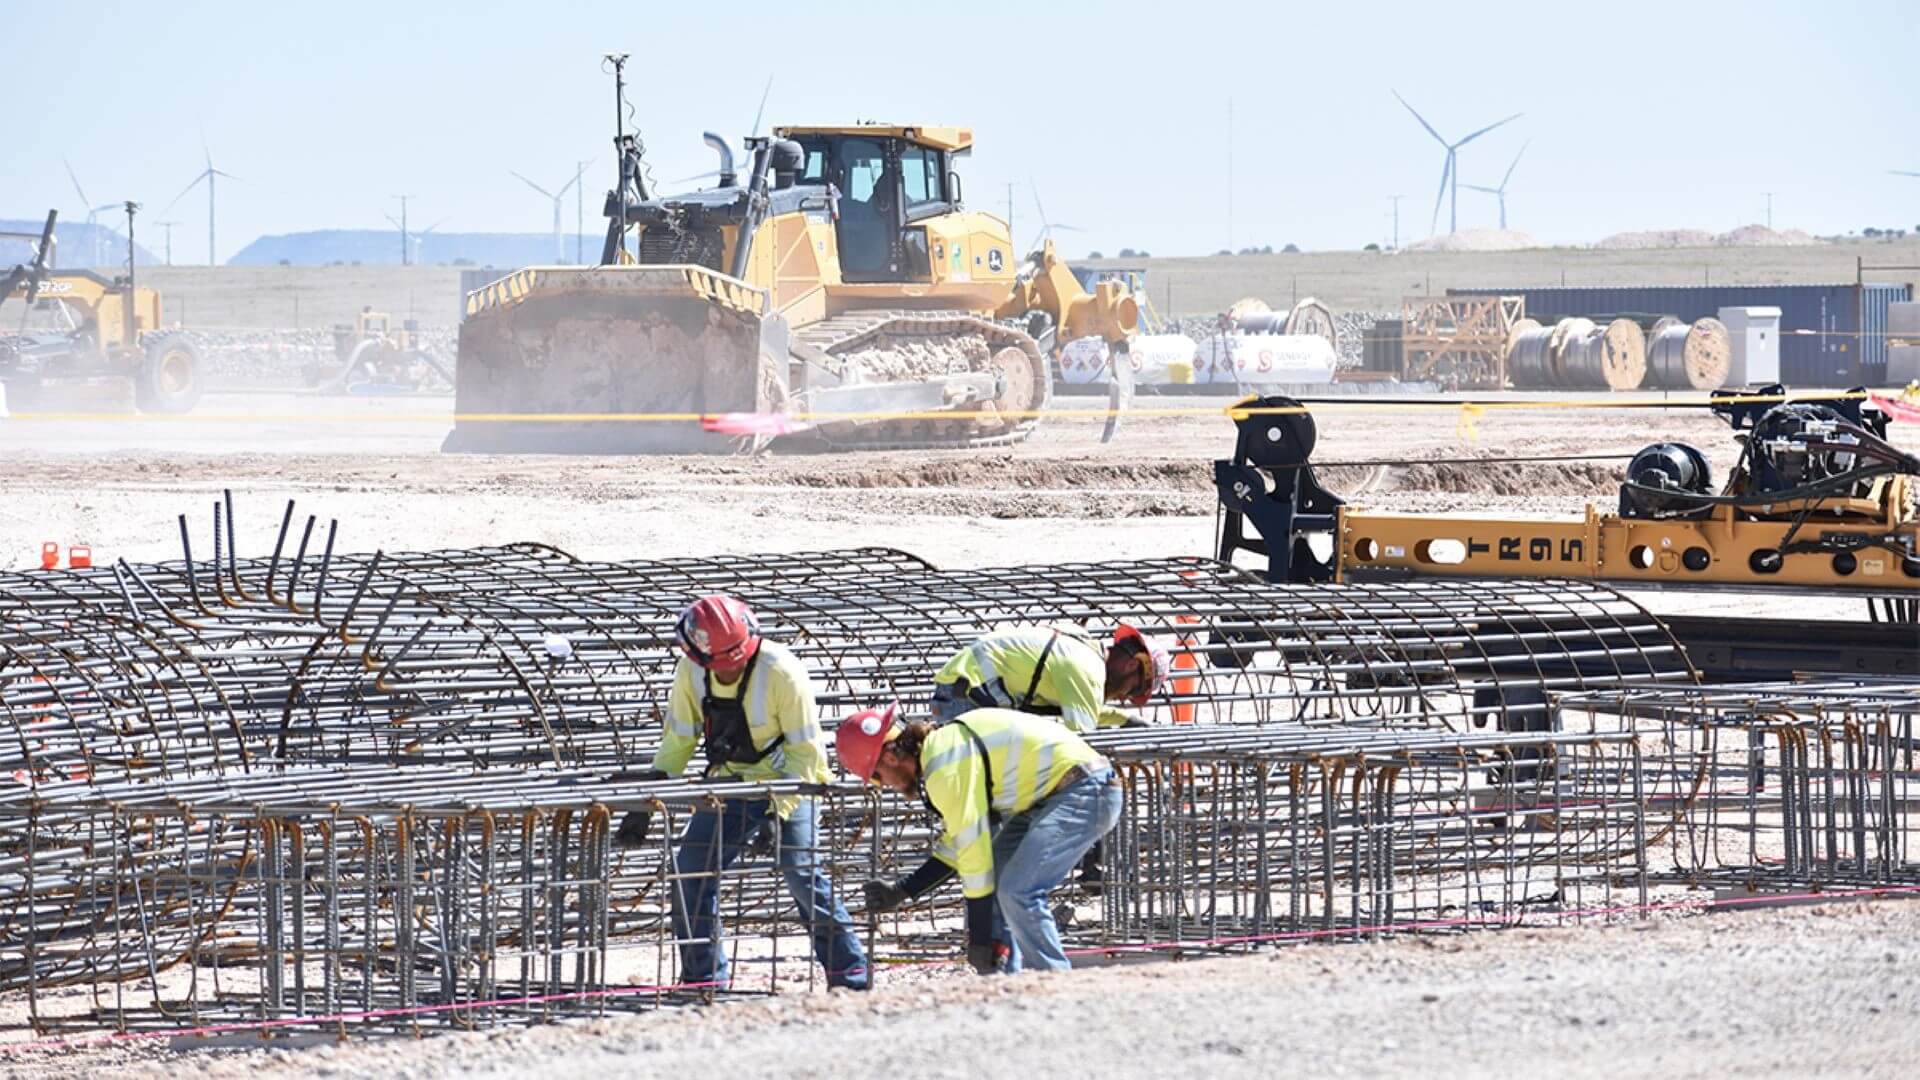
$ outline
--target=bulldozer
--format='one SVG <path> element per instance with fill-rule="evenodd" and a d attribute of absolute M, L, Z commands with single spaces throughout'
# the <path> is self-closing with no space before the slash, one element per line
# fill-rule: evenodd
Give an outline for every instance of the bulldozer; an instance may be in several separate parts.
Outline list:
<path fill-rule="evenodd" d="M 966 207 L 956 162 L 974 146 L 969 128 L 857 125 L 776 127 L 770 137 L 747 138 L 748 165 L 738 172 L 731 144 L 714 133 L 704 136 L 719 156 L 716 186 L 667 198 L 649 193 L 635 139 L 623 137 L 619 185 L 606 196 L 607 237 L 598 267 L 528 267 L 469 294 L 458 340 L 455 425 L 445 450 L 627 453 L 731 452 L 780 440 L 844 449 L 1002 446 L 1031 434 L 1051 394 L 1051 353 L 1067 340 L 1096 335 L 1122 350 L 1138 324 L 1138 303 L 1118 281 L 1084 289 L 1049 244 L 1019 261 L 1004 220 Z"/>
<path fill-rule="evenodd" d="M 156 290 L 136 286 L 130 276 L 110 279 L 88 270 L 57 270 L 53 235 L 57 212 L 49 211 L 42 234 L 0 234 L 3 238 L 36 241 L 32 262 L 15 266 L 0 282 L 0 384 L 11 407 L 31 409 L 90 408 L 133 408 L 152 413 L 186 413 L 194 407 L 202 394 L 200 350 L 181 333 L 162 330 L 162 299 Z M 11 318 L 9 300 L 24 302 L 18 323 Z"/>

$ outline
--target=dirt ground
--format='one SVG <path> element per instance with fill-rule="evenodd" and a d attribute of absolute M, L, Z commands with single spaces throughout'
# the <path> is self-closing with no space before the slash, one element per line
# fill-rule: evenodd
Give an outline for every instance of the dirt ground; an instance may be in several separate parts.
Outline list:
<path fill-rule="evenodd" d="M 1908 1076 L 1920 1044 L 1920 992 L 1914 980 L 1920 905 L 1884 902 L 1662 918 L 1603 927 L 1530 930 L 1299 948 L 1189 962 L 1136 964 L 1047 976 L 889 981 L 867 996 L 834 992 L 522 1030 L 268 1050 L 245 1038 L 181 1059 L 155 1041 L 60 1055 L 0 1059 L 0 1076 L 166 1078 L 186 1067 L 208 1078 L 297 1076 L 370 1077 L 784 1076 L 854 1078 L 1041 1076 L 1263 1077 L 1307 1072 L 1326 1076 L 1815 1077 Z"/>

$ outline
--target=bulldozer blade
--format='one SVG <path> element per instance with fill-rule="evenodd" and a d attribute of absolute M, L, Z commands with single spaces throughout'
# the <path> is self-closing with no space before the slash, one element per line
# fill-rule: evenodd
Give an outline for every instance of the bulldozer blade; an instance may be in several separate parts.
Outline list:
<path fill-rule="evenodd" d="M 467 317 L 460 328 L 455 376 L 455 426 L 442 448 L 451 451 L 563 453 L 726 453 L 740 448 L 739 437 L 703 429 L 702 420 L 727 413 L 778 414 L 786 400 L 788 359 L 787 323 L 765 310 L 766 294 L 733 279 L 693 265 L 525 269 L 468 296 Z"/>

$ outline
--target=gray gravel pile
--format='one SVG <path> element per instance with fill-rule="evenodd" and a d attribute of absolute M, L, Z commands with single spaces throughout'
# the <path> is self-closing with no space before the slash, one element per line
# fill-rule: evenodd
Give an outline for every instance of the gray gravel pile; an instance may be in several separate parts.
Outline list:
<path fill-rule="evenodd" d="M 331 365 L 336 362 L 333 331 L 317 329 L 253 330 L 247 329 L 190 329 L 185 332 L 201 350 L 207 376 L 219 384 L 295 386 L 303 384 L 302 371 L 309 364 Z M 456 331 L 451 328 L 424 328 L 419 332 L 423 347 L 448 360 L 454 356 Z"/>

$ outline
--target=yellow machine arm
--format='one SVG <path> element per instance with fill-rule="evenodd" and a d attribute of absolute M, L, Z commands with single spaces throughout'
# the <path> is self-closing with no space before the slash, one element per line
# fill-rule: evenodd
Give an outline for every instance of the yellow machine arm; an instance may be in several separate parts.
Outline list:
<path fill-rule="evenodd" d="M 1053 318 L 1058 343 L 1097 335 L 1113 345 L 1126 341 L 1139 326 L 1139 305 L 1121 282 L 1102 282 L 1089 294 L 1057 255 L 1050 239 L 1032 256 L 1028 268 L 1015 281 L 1008 296 L 994 315 L 1000 318 L 1015 318 L 1033 311 L 1045 311 Z"/>

